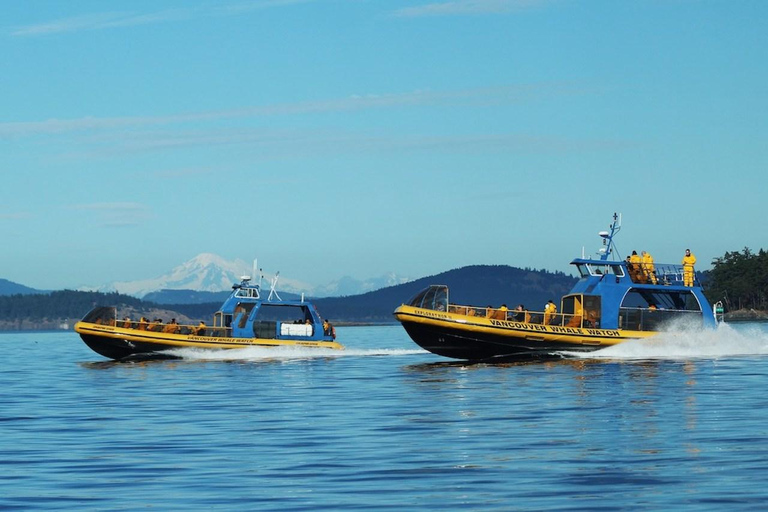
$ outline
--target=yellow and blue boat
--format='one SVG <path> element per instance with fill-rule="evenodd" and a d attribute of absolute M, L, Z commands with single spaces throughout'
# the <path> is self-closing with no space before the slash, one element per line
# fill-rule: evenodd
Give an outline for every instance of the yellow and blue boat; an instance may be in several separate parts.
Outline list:
<path fill-rule="evenodd" d="M 233 291 L 214 315 L 212 325 L 193 325 L 159 324 L 122 318 L 115 307 L 97 307 L 90 311 L 74 328 L 84 342 L 95 352 L 105 357 L 117 360 L 138 356 L 161 356 L 171 350 L 183 348 L 210 349 L 233 349 L 256 346 L 261 347 L 302 347 L 306 348 L 343 349 L 342 345 L 335 341 L 335 330 L 330 324 L 324 323 L 313 303 L 303 300 L 281 300 L 273 287 L 267 299 L 262 298 L 260 285 L 251 283 L 250 277 L 244 276 L 240 283 L 233 286 Z"/>
<path fill-rule="evenodd" d="M 614 214 L 610 230 L 599 232 L 603 242 L 596 258 L 578 258 L 571 261 L 580 277 L 570 292 L 562 298 L 555 311 L 533 311 L 454 304 L 450 302 L 448 285 L 430 285 L 394 311 L 394 315 L 415 343 L 434 354 L 468 361 L 494 361 L 519 358 L 556 356 L 563 352 L 588 352 L 627 341 L 654 336 L 674 322 L 712 327 L 722 320 L 722 303 L 711 306 L 704 295 L 700 280 L 695 277 L 691 286 L 685 286 L 683 265 L 647 264 L 610 259 L 615 252 L 613 239 L 621 228 L 619 216 Z"/>

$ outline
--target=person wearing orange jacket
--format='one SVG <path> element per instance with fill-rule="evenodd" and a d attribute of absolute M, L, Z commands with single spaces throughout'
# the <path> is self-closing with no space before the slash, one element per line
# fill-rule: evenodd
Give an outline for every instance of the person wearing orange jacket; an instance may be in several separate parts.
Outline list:
<path fill-rule="evenodd" d="M 642 260 L 636 251 L 632 251 L 632 255 L 630 257 L 630 263 L 632 267 L 632 273 L 635 277 L 635 282 L 638 282 L 642 284 L 646 283 L 645 275 L 642 271 L 641 266 Z"/>
<path fill-rule="evenodd" d="M 555 315 L 557 311 L 557 307 L 553 301 L 549 300 L 544 309 L 544 316 L 543 321 L 544 325 L 549 325 Z"/>
<path fill-rule="evenodd" d="M 692 287 L 694 283 L 694 266 L 696 262 L 695 256 L 691 253 L 690 249 L 686 249 L 684 258 L 682 259 L 683 271 L 683 276 L 684 286 Z"/>
<path fill-rule="evenodd" d="M 645 278 L 653 284 L 657 284 L 657 279 L 655 273 L 654 260 L 652 256 L 647 251 L 642 251 L 642 268 Z"/>

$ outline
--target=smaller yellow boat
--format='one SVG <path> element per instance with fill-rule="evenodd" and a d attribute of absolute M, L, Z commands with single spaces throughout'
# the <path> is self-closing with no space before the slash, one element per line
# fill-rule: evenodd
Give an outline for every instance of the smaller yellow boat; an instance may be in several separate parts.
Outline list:
<path fill-rule="evenodd" d="M 233 291 L 214 316 L 212 325 L 182 325 L 141 320 L 121 319 L 116 307 L 96 307 L 73 327 L 87 346 L 102 356 L 117 360 L 136 356 L 159 355 L 170 350 L 182 348 L 221 349 L 235 349 L 253 346 L 270 347 L 283 347 L 287 346 L 341 350 L 344 346 L 335 341 L 335 330 L 331 324 L 323 321 L 314 305 L 306 300 L 281 300 L 273 288 L 267 299 L 262 299 L 260 285 L 250 283 L 250 277 L 242 277 L 241 283 L 233 286 Z"/>

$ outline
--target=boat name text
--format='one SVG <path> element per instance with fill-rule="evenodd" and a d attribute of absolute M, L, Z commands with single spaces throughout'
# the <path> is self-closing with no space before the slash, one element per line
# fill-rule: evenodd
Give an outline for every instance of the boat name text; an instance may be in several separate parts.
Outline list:
<path fill-rule="evenodd" d="M 619 331 L 596 329 L 585 329 L 574 327 L 548 326 L 543 325 L 518 322 L 514 322 L 497 320 L 489 320 L 493 326 L 498 327 L 531 331 L 560 334 L 590 335 L 594 336 L 613 337 L 620 337 Z"/>

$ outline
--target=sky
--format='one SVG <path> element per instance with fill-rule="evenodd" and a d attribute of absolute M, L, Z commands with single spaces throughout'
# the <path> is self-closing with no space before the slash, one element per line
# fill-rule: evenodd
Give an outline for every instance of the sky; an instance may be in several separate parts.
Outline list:
<path fill-rule="evenodd" d="M 768 2 L 755 0 L 133 0 L 129 2 L 0 0 L 0 238 L 0 277 L 39 289 L 73 288 L 156 277 L 203 252 L 259 263 L 265 270 L 317 285 L 345 276 L 363 279 L 391 272 L 414 279 L 473 264 L 501 264 L 571 273 L 570 259 L 599 249 L 598 232 L 607 228 L 614 212 L 622 213 L 623 229 L 615 241 L 621 256 L 647 249 L 659 263 L 678 263 L 690 247 L 703 270 L 728 251 L 768 248 L 765 199 L 768 188 Z"/>

